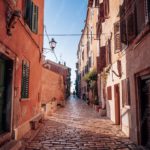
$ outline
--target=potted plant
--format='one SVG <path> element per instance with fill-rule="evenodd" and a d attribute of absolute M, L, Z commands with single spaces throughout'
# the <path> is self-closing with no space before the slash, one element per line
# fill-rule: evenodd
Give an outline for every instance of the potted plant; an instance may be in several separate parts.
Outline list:
<path fill-rule="evenodd" d="M 86 83 L 87 83 L 88 91 L 87 90 L 88 94 L 90 90 L 92 94 L 92 99 L 94 99 L 90 102 L 95 105 L 94 103 L 95 99 L 96 96 L 97 98 L 97 74 L 96 69 L 94 69 L 92 70 L 86 74 L 85 74 L 84 78 L 83 78 Z"/>

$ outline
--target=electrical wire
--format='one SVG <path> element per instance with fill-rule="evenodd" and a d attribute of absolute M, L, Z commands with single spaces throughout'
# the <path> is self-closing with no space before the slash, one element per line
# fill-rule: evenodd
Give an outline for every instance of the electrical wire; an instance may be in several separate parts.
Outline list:
<path fill-rule="evenodd" d="M 51 34 L 45 33 L 47 34 L 42 34 L 42 36 L 47 36 L 48 37 L 53 36 L 51 37 L 57 36 L 61 36 L 59 37 L 63 36 L 61 37 L 69 36 L 73 36 L 71 37 L 76 36 L 83 36 L 81 35 L 91 36 L 91 34 L 55 34 Z M 111 33 L 100 33 L 106 35 Z M 97 36 L 96 35 L 98 34 L 92 34 L 93 35 Z"/>
<path fill-rule="evenodd" d="M 76 36 L 87 35 L 87 36 L 92 34 L 48 34 L 43 36 Z M 94 35 L 93 33 L 92 35 Z M 95 35 L 96 35 L 96 34 L 95 33 Z"/>

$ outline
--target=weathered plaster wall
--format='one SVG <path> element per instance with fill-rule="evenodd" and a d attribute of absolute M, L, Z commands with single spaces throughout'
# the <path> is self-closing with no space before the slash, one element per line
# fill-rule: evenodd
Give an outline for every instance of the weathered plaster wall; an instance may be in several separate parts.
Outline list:
<path fill-rule="evenodd" d="M 63 76 L 54 72 L 51 71 L 51 70 L 44 68 L 42 68 L 42 87 L 41 102 L 43 103 L 47 103 L 51 101 L 55 97 L 57 101 L 57 102 L 65 100 L 64 99 L 64 93 L 65 87 L 63 79 Z"/>
<path fill-rule="evenodd" d="M 8 8 L 7 9 L 8 5 L 5 1 L 0 1 L 0 8 L 1 12 L 0 17 L 1 22 L 0 25 L 0 42 L 1 42 L 3 46 L 7 47 L 11 52 L 15 54 L 14 67 L 14 78 L 13 85 L 14 93 L 12 101 L 13 103 L 13 128 L 17 130 L 19 128 L 21 133 L 22 131 L 22 136 L 29 128 L 25 129 L 23 124 L 28 124 L 31 119 L 38 113 L 40 112 L 40 103 L 41 81 L 41 69 L 42 71 L 40 59 L 42 50 L 43 41 L 43 37 L 39 34 L 43 34 L 43 26 L 44 4 L 44 0 L 34 0 L 34 1 L 39 8 L 38 34 L 35 34 L 32 32 L 24 21 L 23 16 L 23 10 L 24 6 L 23 4 L 23 0 L 17 0 L 17 4 L 15 9 L 17 9 L 21 10 L 22 14 L 20 18 L 15 25 L 15 27 L 12 31 L 12 36 L 8 36 L 6 33 L 6 16 L 5 18 Z M 30 91 L 28 99 L 21 99 L 21 89 L 22 67 L 22 61 L 23 59 L 27 59 L 29 61 L 30 65 L 29 86 L 29 91 Z M 20 135 L 19 138 L 21 137 Z"/>

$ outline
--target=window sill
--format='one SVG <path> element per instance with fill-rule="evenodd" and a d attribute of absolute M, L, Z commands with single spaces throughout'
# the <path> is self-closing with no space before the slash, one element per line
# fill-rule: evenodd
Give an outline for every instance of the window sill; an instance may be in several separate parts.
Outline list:
<path fill-rule="evenodd" d="M 130 108 L 130 106 L 128 105 L 126 105 L 122 108 L 129 110 Z"/>
<path fill-rule="evenodd" d="M 130 45 L 127 45 L 123 50 L 122 48 L 122 52 L 123 54 L 126 50 L 130 49 L 128 50 L 133 50 L 137 47 L 140 42 L 141 44 L 141 42 L 148 33 L 149 33 L 150 29 L 150 25 L 148 23 L 143 30 L 140 32 L 142 33 L 140 33 L 135 37 L 131 43 L 128 44 Z"/>
<path fill-rule="evenodd" d="M 150 29 L 150 25 L 148 23 L 143 30 L 142 29 L 141 33 L 139 33 L 133 42 L 133 44 L 137 44 L 141 42 L 144 37 L 149 33 Z"/>
<path fill-rule="evenodd" d="M 31 98 L 20 98 L 21 103 L 22 102 L 31 100 L 29 99 Z"/>
<path fill-rule="evenodd" d="M 108 101 L 112 101 L 112 99 L 107 99 Z"/>

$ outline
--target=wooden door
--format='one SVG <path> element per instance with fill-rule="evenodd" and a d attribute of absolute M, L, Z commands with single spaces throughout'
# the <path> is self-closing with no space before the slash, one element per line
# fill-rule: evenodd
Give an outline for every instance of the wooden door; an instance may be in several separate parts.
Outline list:
<path fill-rule="evenodd" d="M 115 84 L 117 85 L 114 85 L 114 93 L 115 107 L 115 123 L 116 125 L 120 125 L 120 93 L 119 84 Z"/>
<path fill-rule="evenodd" d="M 140 113 L 141 111 L 140 115 L 141 133 L 141 143 L 142 145 L 147 147 L 150 148 L 150 75 L 148 79 L 145 79 L 141 80 L 141 90 L 140 88 L 141 92 L 140 105 L 141 108 Z"/>

